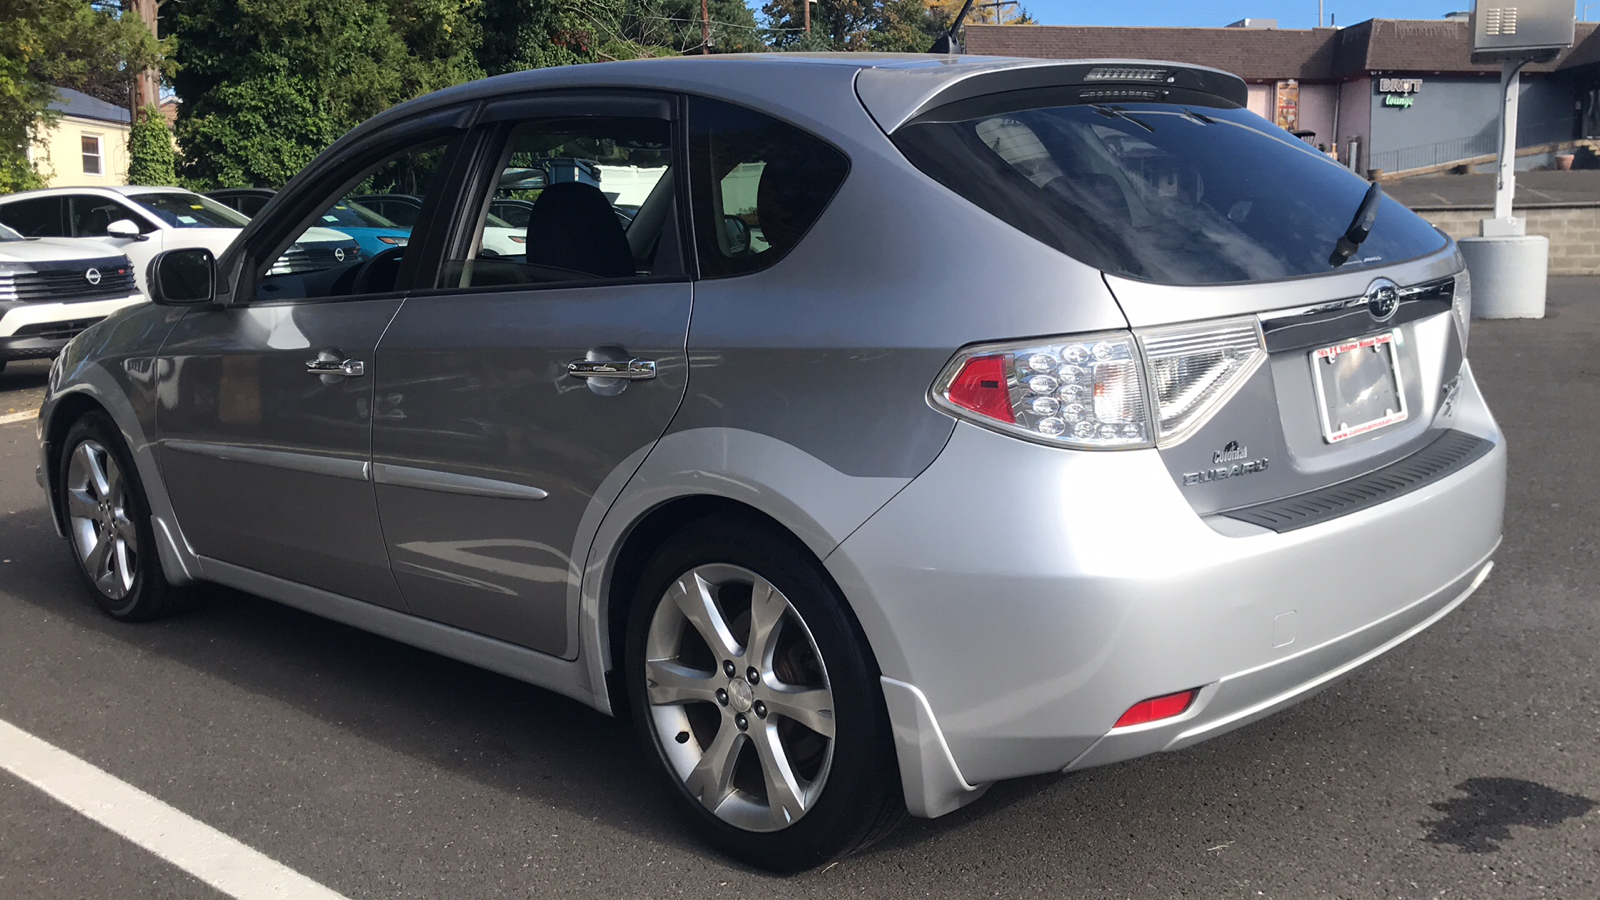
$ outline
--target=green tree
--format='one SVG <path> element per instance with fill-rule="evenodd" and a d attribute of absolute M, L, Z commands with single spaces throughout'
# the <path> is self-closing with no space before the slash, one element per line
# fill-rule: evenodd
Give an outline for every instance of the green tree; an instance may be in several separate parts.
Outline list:
<path fill-rule="evenodd" d="M 176 36 L 178 70 L 171 81 L 183 101 L 176 130 L 183 153 L 179 168 L 186 182 L 195 187 L 236 186 L 280 186 L 343 133 L 376 113 L 421 94 L 481 76 L 474 52 L 481 45 L 477 11 L 483 0 L 187 0 L 163 8 L 164 22 Z"/>
<path fill-rule="evenodd" d="M 132 19 L 124 21 L 116 3 L 95 4 L 79 0 L 0 0 L 0 93 L 0 193 L 41 186 L 45 177 L 28 161 L 27 148 L 35 143 L 39 134 L 59 117 L 47 107 L 57 99 L 56 86 L 91 89 L 115 82 L 126 83 L 132 72 L 159 63 L 162 47 L 142 24 Z"/>
<path fill-rule="evenodd" d="M 128 143 L 129 157 L 128 183 L 136 185 L 173 185 L 177 179 L 175 170 L 176 156 L 166 119 L 158 107 L 148 106 L 139 111 L 130 128 Z"/>

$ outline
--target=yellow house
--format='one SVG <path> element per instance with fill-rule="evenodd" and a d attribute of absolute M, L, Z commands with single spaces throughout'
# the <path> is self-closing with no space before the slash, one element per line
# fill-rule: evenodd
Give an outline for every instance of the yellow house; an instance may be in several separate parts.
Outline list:
<path fill-rule="evenodd" d="M 74 90 L 57 88 L 59 99 L 49 107 L 61 115 L 55 124 L 42 132 L 39 141 L 28 148 L 28 155 L 50 187 L 106 186 L 127 184 L 129 111 Z"/>

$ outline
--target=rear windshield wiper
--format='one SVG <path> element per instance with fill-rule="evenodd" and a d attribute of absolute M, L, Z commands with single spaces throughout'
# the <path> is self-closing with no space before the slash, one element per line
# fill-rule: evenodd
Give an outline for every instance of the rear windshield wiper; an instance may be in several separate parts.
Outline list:
<path fill-rule="evenodd" d="M 1127 113 L 1123 109 L 1097 104 L 1089 104 L 1090 107 L 1100 114 L 1109 118 L 1118 118 L 1126 120 L 1142 128 L 1148 132 L 1153 133 L 1155 129 L 1151 126 Z"/>
<path fill-rule="evenodd" d="M 1364 241 L 1369 237 L 1377 214 L 1378 202 L 1383 193 L 1379 184 L 1373 183 L 1366 192 L 1345 232 L 1337 241 L 1336 246 L 1329 258 L 1329 266 L 1336 268 L 1347 262 Z"/>

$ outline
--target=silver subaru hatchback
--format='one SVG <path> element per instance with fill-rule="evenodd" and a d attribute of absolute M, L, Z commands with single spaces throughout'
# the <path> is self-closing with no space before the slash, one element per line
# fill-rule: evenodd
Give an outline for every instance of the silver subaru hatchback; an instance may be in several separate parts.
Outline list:
<path fill-rule="evenodd" d="M 228 585 L 482 666 L 632 718 L 647 756 L 705 838 L 734 857 L 780 871 L 816 866 L 880 837 L 904 816 L 948 814 L 1002 779 L 1080 769 L 1190 745 L 1283 709 L 1408 639 L 1453 610 L 1486 578 L 1502 531 L 1505 444 L 1466 363 L 1471 286 L 1453 242 L 1377 189 L 1245 108 L 1246 86 L 1230 74 L 1167 62 L 771 54 L 630 62 L 524 72 L 444 90 L 383 113 L 336 143 L 274 197 L 224 255 L 174 250 L 153 263 L 154 305 L 123 311 L 74 339 L 53 370 L 40 421 L 41 477 L 58 525 L 98 605 L 117 619 L 146 620 L 182 608 L 202 582 Z M 419 206 L 405 241 L 373 257 L 276 270 L 272 263 L 340 199 L 400 195 Z M 487 211 L 506 199 L 528 203 L 528 224 L 508 229 Z"/>

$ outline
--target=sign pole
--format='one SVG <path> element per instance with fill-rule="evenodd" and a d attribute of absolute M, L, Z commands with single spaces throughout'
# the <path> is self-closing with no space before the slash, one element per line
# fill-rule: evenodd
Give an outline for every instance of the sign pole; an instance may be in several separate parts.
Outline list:
<path fill-rule="evenodd" d="M 1520 71 L 1527 60 L 1508 60 L 1502 63 L 1501 85 L 1500 132 L 1497 160 L 1497 179 L 1493 219 L 1482 222 L 1481 233 L 1485 236 L 1520 236 L 1525 234 L 1525 221 L 1513 218 L 1513 206 L 1515 186 L 1516 135 L 1518 118 L 1520 87 Z"/>

